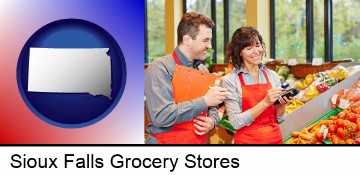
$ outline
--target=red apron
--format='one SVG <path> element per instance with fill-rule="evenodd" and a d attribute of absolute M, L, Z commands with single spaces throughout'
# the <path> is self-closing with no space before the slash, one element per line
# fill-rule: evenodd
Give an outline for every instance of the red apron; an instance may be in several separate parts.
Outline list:
<path fill-rule="evenodd" d="M 283 143 L 282 139 L 282 135 L 279 127 L 277 123 L 275 113 L 275 109 L 274 105 L 271 105 L 262 113 L 248 126 L 246 126 L 238 130 L 237 131 L 234 137 L 234 143 L 237 144 L 281 144 Z M 271 84 L 265 71 L 263 69 L 263 73 L 266 78 L 267 84 L 261 84 L 245 85 L 244 80 L 241 73 L 238 74 L 240 81 L 242 89 L 242 111 L 246 111 L 246 110 L 250 109 L 257 104 L 266 97 L 268 90 L 272 88 Z"/>
<path fill-rule="evenodd" d="M 156 134 L 150 134 L 154 137 L 157 138 L 158 144 L 206 144 L 206 134 L 200 136 L 195 133 L 194 121 L 188 121 L 183 123 L 173 125 L 173 129 L 167 132 L 160 133 Z M 172 55 L 175 61 L 178 65 L 181 65 L 181 63 L 177 56 L 175 52 L 173 52 Z M 201 116 L 207 116 L 207 112 L 204 112 L 199 115 Z"/>

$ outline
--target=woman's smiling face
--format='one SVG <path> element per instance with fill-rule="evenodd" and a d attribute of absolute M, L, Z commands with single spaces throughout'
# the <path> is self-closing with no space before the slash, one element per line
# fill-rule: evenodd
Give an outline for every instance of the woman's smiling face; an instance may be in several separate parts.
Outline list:
<path fill-rule="evenodd" d="M 261 63 L 263 50 L 262 45 L 261 45 L 259 40 L 257 36 L 254 41 L 250 46 L 246 47 L 242 50 L 240 51 L 240 55 L 242 56 L 244 63 L 244 64 L 249 65 L 258 65 Z"/>

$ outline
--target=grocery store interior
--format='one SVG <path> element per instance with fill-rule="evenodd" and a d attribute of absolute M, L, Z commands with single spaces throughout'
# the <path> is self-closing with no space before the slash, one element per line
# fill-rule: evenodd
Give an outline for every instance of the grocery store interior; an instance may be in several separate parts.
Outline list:
<path fill-rule="evenodd" d="M 182 15 L 187 12 L 198 12 L 211 18 L 216 24 L 212 32 L 212 49 L 208 49 L 208 54 L 203 64 L 220 80 L 233 69 L 224 53 L 225 48 L 235 30 L 243 26 L 254 26 L 262 36 L 266 46 L 266 54 L 261 61 L 267 68 L 276 71 L 284 85 L 289 84 L 284 90 L 299 87 L 300 91 L 286 107 L 286 119 L 279 124 L 283 138 L 284 144 L 360 144 L 360 15 L 360 1 L 346 0 L 145 0 L 145 47 L 144 70 L 155 59 L 171 53 L 177 45 L 176 29 Z M 225 105 L 221 104 L 219 108 L 220 121 L 213 132 L 208 134 L 208 144 L 232 144 L 235 131 L 228 120 Z M 145 131 L 145 139 L 149 135 L 146 131 L 146 126 L 150 122 L 146 115 L 146 109 L 144 109 Z M 144 100 L 146 106 L 146 96 Z"/>

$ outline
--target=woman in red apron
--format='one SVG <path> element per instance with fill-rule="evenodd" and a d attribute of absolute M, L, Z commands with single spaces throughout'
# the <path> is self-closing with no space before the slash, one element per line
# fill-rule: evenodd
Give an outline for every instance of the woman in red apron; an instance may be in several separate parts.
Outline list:
<path fill-rule="evenodd" d="M 223 87 L 227 88 L 230 94 L 225 101 L 226 108 L 228 112 L 229 120 L 237 131 L 234 137 L 234 144 L 279 144 L 283 143 L 282 136 L 278 123 L 285 118 L 285 106 L 290 102 L 289 99 L 280 97 L 281 91 L 281 87 L 280 79 L 274 71 L 267 69 L 261 62 L 264 51 L 264 43 L 262 38 L 258 31 L 252 27 L 248 26 L 237 29 L 234 33 L 231 41 L 227 47 L 226 54 L 227 58 L 229 58 L 236 69 L 226 76 L 223 81 Z M 281 103 L 275 106 L 273 104 L 278 98 Z"/>

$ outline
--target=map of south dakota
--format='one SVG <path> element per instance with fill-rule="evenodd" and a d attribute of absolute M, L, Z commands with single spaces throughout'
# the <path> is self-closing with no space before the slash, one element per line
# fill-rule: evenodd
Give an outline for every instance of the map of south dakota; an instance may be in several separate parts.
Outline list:
<path fill-rule="evenodd" d="M 108 97 L 111 101 L 111 63 L 110 56 L 106 54 L 110 48 L 30 48 L 29 61 L 28 88 L 28 92 L 59 93 L 88 93 L 94 96 L 101 95 Z"/>

